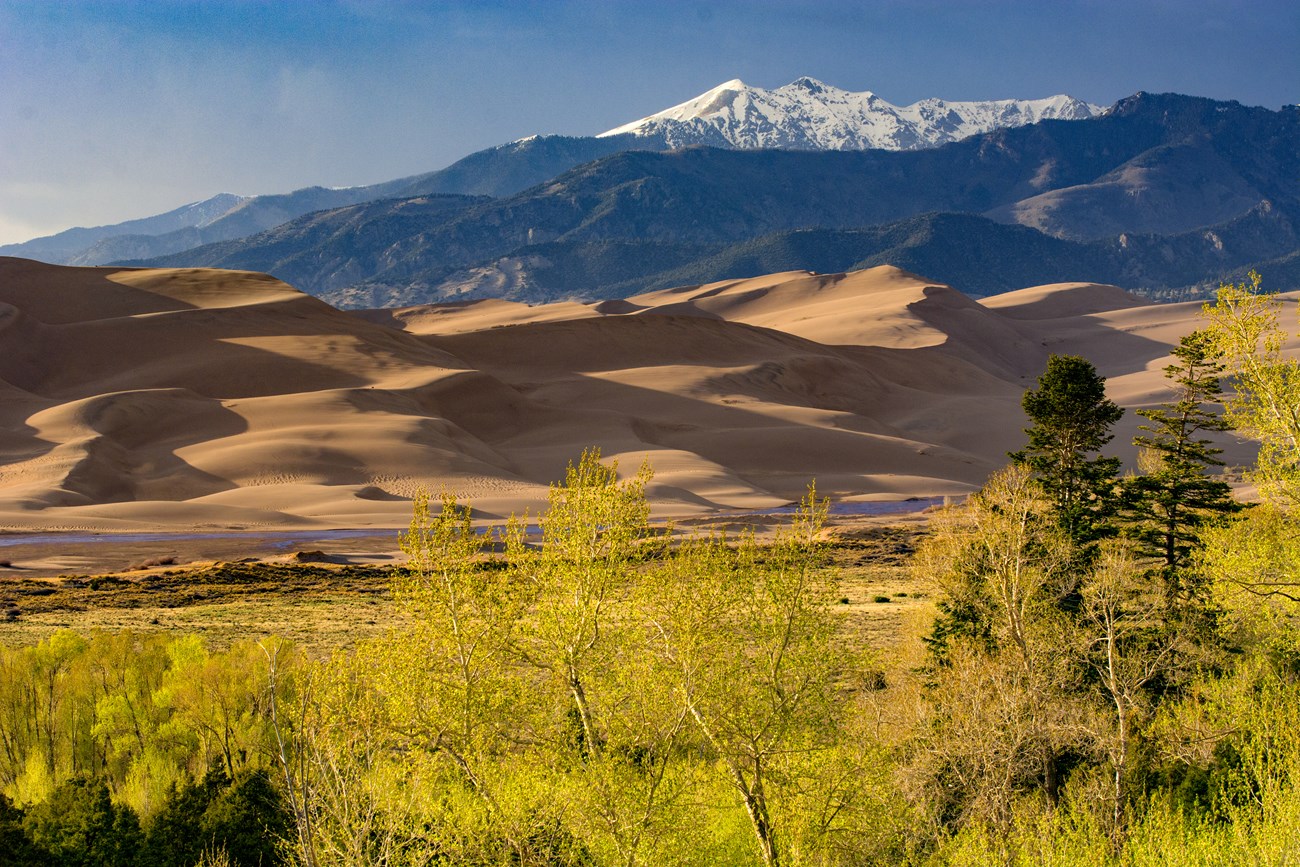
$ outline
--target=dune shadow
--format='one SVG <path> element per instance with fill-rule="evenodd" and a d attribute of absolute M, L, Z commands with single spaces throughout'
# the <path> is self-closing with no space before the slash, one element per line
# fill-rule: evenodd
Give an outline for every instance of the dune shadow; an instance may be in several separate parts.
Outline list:
<path fill-rule="evenodd" d="M 638 337 L 629 324 L 636 318 L 517 325 L 506 334 L 478 333 L 434 341 L 510 386 L 534 409 L 538 442 L 586 435 L 586 441 L 572 443 L 572 453 L 589 444 L 624 452 L 635 444 L 690 452 L 758 488 L 790 494 L 794 479 L 833 475 L 841 479 L 876 474 L 922 475 L 976 485 L 1006 460 L 1006 452 L 1022 444 L 1021 429 L 1028 423 L 1018 405 L 1024 390 L 1041 373 L 1050 354 L 1091 343 L 1136 371 L 1169 352 L 1167 344 L 1086 318 L 1065 338 L 1041 339 L 991 310 L 964 308 L 946 317 L 942 310 L 927 321 L 951 336 L 943 345 L 907 349 L 866 346 L 828 346 L 771 329 L 692 317 L 691 333 L 704 340 L 688 352 L 672 342 L 668 331 Z M 620 369 L 649 370 L 714 365 L 731 369 L 694 380 L 683 392 L 618 381 Z M 507 456 L 521 448 L 516 427 L 506 436 L 470 425 L 471 431 Z M 1007 350 L 994 359 L 981 351 L 982 340 L 999 335 Z M 834 424 L 799 420 L 803 409 L 836 414 Z M 564 470 L 558 461 L 533 479 L 545 483 Z M 513 409 L 527 419 L 529 406 Z M 970 412 L 988 417 L 963 420 Z"/>

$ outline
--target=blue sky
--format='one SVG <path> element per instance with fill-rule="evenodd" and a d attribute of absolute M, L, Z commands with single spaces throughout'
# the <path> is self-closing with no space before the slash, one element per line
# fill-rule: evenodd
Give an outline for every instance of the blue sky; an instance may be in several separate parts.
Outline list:
<path fill-rule="evenodd" d="M 439 168 L 475 150 L 535 133 L 593 134 L 684 100 L 730 78 L 773 88 L 804 74 L 902 104 L 930 96 L 957 99 L 1037 97 L 1063 92 L 1104 105 L 1138 90 L 1183 92 L 1268 106 L 1300 101 L 1300 4 L 1292 0 L 893 0 L 754 0 L 747 2 L 593 2 L 586 0 L 435 2 L 374 0 L 79 2 L 75 0 L 0 0 L 0 242 L 16 241 L 75 225 L 96 225 L 155 213 L 220 192 L 281 192 L 311 184 L 364 184 Z"/>

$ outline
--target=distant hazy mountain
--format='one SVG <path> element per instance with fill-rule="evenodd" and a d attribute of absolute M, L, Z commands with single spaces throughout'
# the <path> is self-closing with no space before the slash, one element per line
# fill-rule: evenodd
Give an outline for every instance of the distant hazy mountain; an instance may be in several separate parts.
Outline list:
<path fill-rule="evenodd" d="M 56 263 L 65 263 L 82 251 L 109 237 L 130 234 L 150 236 L 207 226 L 246 201 L 244 197 L 224 192 L 203 201 L 191 203 L 162 214 L 121 223 L 90 228 L 79 227 L 24 242 L 0 246 L 0 255 L 18 256 Z"/>
<path fill-rule="evenodd" d="M 1047 119 L 1077 120 L 1097 116 L 1103 109 L 1066 95 L 1030 100 L 1013 99 L 971 102 L 948 102 L 932 97 L 900 108 L 869 92 L 849 92 L 805 76 L 774 91 L 750 86 L 737 79 L 728 81 L 684 103 L 608 131 L 603 136 L 631 135 L 664 141 L 673 149 L 693 145 L 738 148 L 785 148 L 805 150 L 859 150 L 864 149 L 911 150 L 932 147 L 1000 128 L 1017 127 Z"/>
<path fill-rule="evenodd" d="M 430 225 L 444 222 L 478 204 L 490 201 L 487 197 L 431 195 L 399 199 L 384 199 L 341 208 L 314 212 L 246 239 L 231 240 L 152 260 L 187 264 L 198 260 L 200 251 L 204 257 L 243 263 L 229 266 L 242 270 L 291 273 L 304 285 L 347 286 L 400 266 L 413 237 L 418 237 Z"/>
<path fill-rule="evenodd" d="M 57 264 L 96 265 L 127 258 L 145 258 L 177 252 L 205 244 L 248 236 L 314 211 L 368 201 L 391 195 L 394 183 L 404 190 L 407 184 L 403 181 L 359 187 L 339 188 L 307 187 L 291 193 L 248 197 L 224 194 L 153 217 L 93 228 L 74 228 L 58 234 L 0 247 L 0 255 L 19 256 Z"/>
<path fill-rule="evenodd" d="M 806 229 L 863 230 L 838 240 L 830 271 L 880 263 L 924 249 L 927 259 L 894 262 L 981 293 L 1036 282 L 1103 279 L 1130 288 L 1162 289 L 1189 286 L 1244 266 L 1285 257 L 1300 247 L 1293 228 L 1300 220 L 1300 110 L 1276 112 L 1186 96 L 1137 94 L 1097 118 L 996 130 L 937 148 L 903 152 L 685 149 L 666 153 L 624 152 L 597 159 L 513 196 L 409 211 L 398 201 L 342 209 L 327 216 L 346 231 L 322 232 L 323 217 L 299 218 L 271 232 L 152 260 L 151 265 L 196 265 L 263 270 L 336 303 L 364 306 L 492 296 L 535 300 L 627 294 L 673 281 L 688 283 L 793 268 L 821 270 L 822 260 L 773 259 L 770 251 L 746 261 L 746 244 L 775 245 L 782 234 Z M 933 212 L 983 213 L 1005 222 L 1034 217 L 1050 234 L 982 220 L 929 218 L 912 226 L 898 222 Z M 997 277 L 996 263 L 1028 262 L 1020 277 Z"/>
<path fill-rule="evenodd" d="M 536 185 L 578 165 L 627 149 L 664 150 L 668 147 L 647 137 L 628 136 L 604 137 L 533 136 L 472 154 L 443 169 L 371 185 L 342 188 L 309 187 L 290 193 L 247 197 L 224 193 L 156 216 L 92 228 L 73 228 L 57 234 L 0 247 L 0 255 L 30 258 L 55 264 L 98 265 L 120 260 L 154 258 L 210 244 L 246 237 L 316 211 L 387 199 L 437 194 L 507 196 Z"/>

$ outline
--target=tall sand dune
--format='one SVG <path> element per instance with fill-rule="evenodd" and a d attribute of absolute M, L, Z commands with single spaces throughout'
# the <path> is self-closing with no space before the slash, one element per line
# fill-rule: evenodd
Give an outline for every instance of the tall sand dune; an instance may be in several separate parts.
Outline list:
<path fill-rule="evenodd" d="M 1023 442 L 1020 398 L 1053 352 L 1081 353 L 1097 362 L 1119 402 L 1134 408 L 1169 398 L 1161 373 L 1172 344 L 1197 325 L 1197 305 L 1149 305 L 1114 287 L 1078 283 L 1035 287 L 978 302 L 949 287 L 888 266 L 837 276 L 794 272 L 649 293 L 616 302 L 530 306 L 502 300 L 346 314 L 262 274 L 196 269 L 67 268 L 0 258 L 0 529 L 268 528 L 402 525 L 417 490 L 448 491 L 470 500 L 484 518 L 539 508 L 551 483 L 586 446 L 598 446 L 629 472 L 648 459 L 657 472 L 649 493 L 661 515 L 775 507 L 797 498 L 812 478 L 832 497 L 892 499 L 972 491 Z M 1126 444 L 1137 421 L 1130 412 L 1116 437 L 1115 452 L 1132 459 Z M 1248 460 L 1249 446 L 1232 445 L 1232 458 Z"/>

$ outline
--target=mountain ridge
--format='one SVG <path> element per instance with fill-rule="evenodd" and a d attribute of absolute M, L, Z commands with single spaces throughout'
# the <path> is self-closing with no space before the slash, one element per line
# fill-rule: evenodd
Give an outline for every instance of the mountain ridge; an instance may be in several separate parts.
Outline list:
<path fill-rule="evenodd" d="M 674 149 L 694 145 L 741 148 L 788 148 L 804 150 L 859 150 L 863 149 L 912 150 L 940 145 L 999 128 L 1014 127 L 1049 119 L 1074 120 L 1097 116 L 1104 110 L 1065 94 L 1039 99 L 1012 99 L 977 101 L 947 101 L 931 97 L 903 107 L 891 104 L 870 91 L 850 92 L 806 76 L 772 90 L 754 87 L 735 78 L 680 104 L 601 133 L 598 137 L 630 134 L 661 139 Z"/>
<path fill-rule="evenodd" d="M 1002 256 L 1015 237 L 1025 237 L 1024 245 L 1077 251 L 1058 263 L 1097 261 L 1131 288 L 1174 289 L 1297 250 L 1295 222 L 1300 211 L 1300 112 L 1275 112 L 1177 95 L 1137 94 L 1101 117 L 996 130 L 932 149 L 899 152 L 687 149 L 667 152 L 622 151 L 582 165 L 518 194 L 443 212 L 407 230 L 363 240 L 361 226 L 322 245 L 311 241 L 311 220 L 287 223 L 271 233 L 136 264 L 243 268 L 268 271 L 311 292 L 354 307 L 454 299 L 474 282 L 487 294 L 506 271 L 537 273 L 537 257 L 564 250 L 568 272 L 608 273 L 619 255 L 645 272 L 639 286 L 631 273 L 600 287 L 534 283 L 518 298 L 601 297 L 663 285 L 652 275 L 670 271 L 679 284 L 732 275 L 682 270 L 693 262 L 776 233 L 808 229 L 869 231 L 928 213 L 956 212 L 1016 219 L 1007 210 L 1054 190 L 1074 190 L 1052 216 L 1057 232 L 1025 235 L 1029 227 L 976 222 L 974 238 L 993 238 L 975 251 L 986 257 Z M 1140 166 L 1149 193 L 1100 233 L 1080 191 L 1104 189 Z M 1182 165 L 1216 167 L 1231 195 L 1184 181 Z M 1035 273 L 1034 279 L 1048 282 L 1109 277 L 1079 273 L 1073 266 L 1058 273 Z M 360 277 L 344 270 L 332 264 L 368 257 L 381 265 Z M 960 232 L 946 235 L 947 253 L 956 263 L 968 258 Z M 1136 268 L 1114 264 L 1125 238 L 1132 238 Z M 291 261 L 274 255 L 296 235 L 304 246 Z M 881 262 L 860 257 L 836 263 L 838 268 Z M 362 248 L 370 243 L 385 252 L 382 261 Z M 1185 265 L 1206 269 L 1189 281 Z M 381 214 L 400 205 L 367 205 Z M 1194 254 L 1182 263 L 1173 249 Z"/>
<path fill-rule="evenodd" d="M 313 211 L 385 199 L 431 194 L 510 196 L 587 162 L 624 150 L 669 150 L 679 146 L 671 136 L 642 132 L 622 134 L 610 130 L 597 136 L 534 135 L 474 152 L 441 169 L 368 185 L 340 188 L 308 187 L 288 193 L 233 197 L 226 193 L 164 214 L 90 229 L 80 227 L 19 243 L 0 246 L 0 255 L 29 256 L 58 264 L 95 265 L 127 259 L 145 259 L 251 235 Z M 236 199 L 210 218 L 175 219 L 183 212 L 224 198 Z M 715 146 L 746 146 L 721 140 L 710 142 Z M 996 103 L 952 103 L 958 106 L 991 105 Z M 915 105 L 941 104 L 942 100 L 927 100 Z M 1028 104 L 1035 101 L 1011 100 L 1002 103 Z M 890 145 L 883 137 L 872 147 Z"/>

